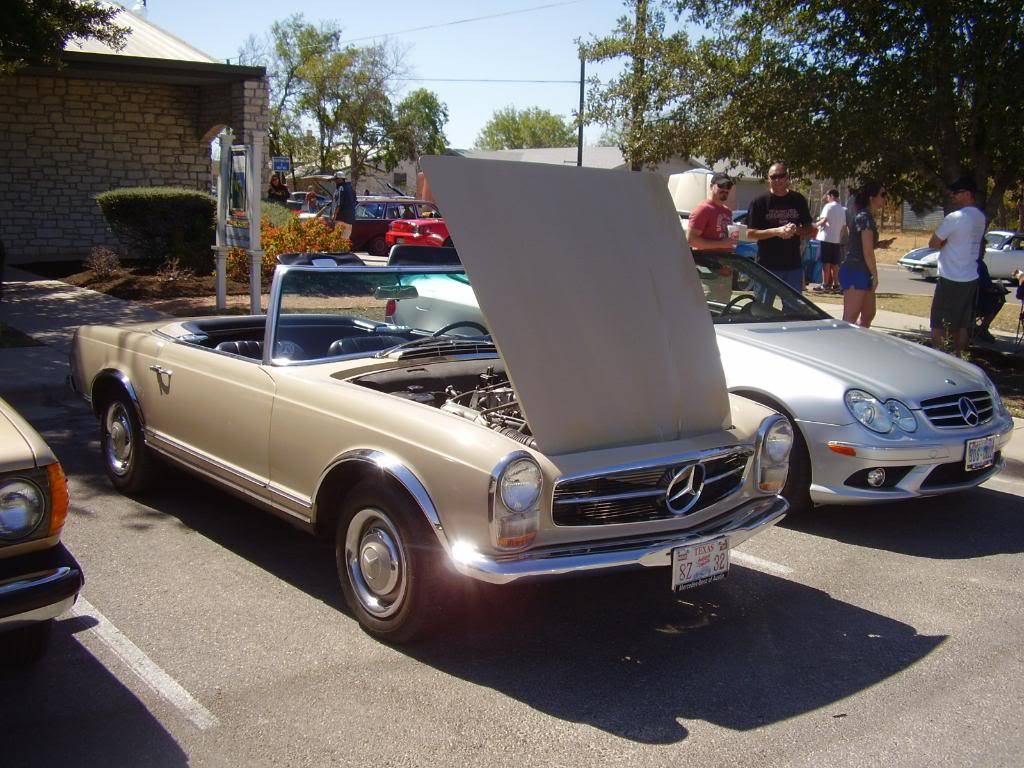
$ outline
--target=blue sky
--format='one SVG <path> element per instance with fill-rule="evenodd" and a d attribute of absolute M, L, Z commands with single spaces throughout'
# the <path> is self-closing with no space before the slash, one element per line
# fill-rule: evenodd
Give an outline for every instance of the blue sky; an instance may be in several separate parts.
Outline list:
<path fill-rule="evenodd" d="M 208 0 L 149 0 L 148 19 L 216 58 L 233 58 L 248 35 L 264 33 L 274 21 L 301 11 L 309 21 L 333 19 L 341 24 L 345 41 L 392 33 L 394 41 L 408 47 L 406 58 L 412 78 L 471 78 L 555 80 L 578 80 L 579 68 L 575 39 L 607 34 L 624 11 L 621 0 L 580 0 L 566 4 L 555 0 L 480 0 L 470 3 L 445 0 L 374 2 L 296 3 L 253 0 L 215 3 Z M 567 117 L 578 105 L 578 84 L 457 83 L 428 81 L 407 83 L 408 88 L 425 87 L 435 91 L 448 106 L 450 119 L 445 131 L 452 147 L 469 147 L 495 110 L 511 104 L 519 108 L 538 106 Z M 403 30 L 536 7 L 534 11 L 397 35 L 393 34 Z M 585 131 L 586 142 L 595 144 L 603 129 L 593 125 Z M 606 78 L 615 71 L 608 66 L 593 73 Z"/>

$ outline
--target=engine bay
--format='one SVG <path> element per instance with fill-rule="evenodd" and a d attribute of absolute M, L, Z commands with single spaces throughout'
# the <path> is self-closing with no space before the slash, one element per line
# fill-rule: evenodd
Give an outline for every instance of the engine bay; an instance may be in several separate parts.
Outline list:
<path fill-rule="evenodd" d="M 515 392 L 508 378 L 504 365 L 500 359 L 482 361 L 448 362 L 430 364 L 366 375 L 355 378 L 351 382 L 399 397 L 432 406 L 487 427 L 528 446 L 535 445 L 532 433 L 523 415 Z"/>

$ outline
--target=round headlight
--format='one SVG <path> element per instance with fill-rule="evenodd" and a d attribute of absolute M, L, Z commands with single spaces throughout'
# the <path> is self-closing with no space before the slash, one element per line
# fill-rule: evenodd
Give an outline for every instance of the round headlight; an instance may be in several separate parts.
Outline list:
<path fill-rule="evenodd" d="M 764 450 L 768 458 L 774 463 L 778 464 L 787 460 L 793 445 L 794 439 L 792 426 L 788 420 L 780 419 L 771 426 L 765 436 L 764 443 Z"/>
<path fill-rule="evenodd" d="M 510 510 L 514 512 L 523 512 L 531 508 L 539 498 L 542 489 L 543 477 L 539 466 L 531 459 L 522 458 L 511 462 L 502 472 L 499 482 L 499 492 L 502 503 Z"/>
<path fill-rule="evenodd" d="M 889 412 L 890 417 L 893 423 L 900 429 L 905 432 L 915 432 L 918 426 L 916 418 L 910 408 L 903 403 L 894 399 L 886 401 L 885 405 Z"/>
<path fill-rule="evenodd" d="M 853 389 L 848 391 L 845 396 L 846 405 L 856 420 L 873 431 L 884 434 L 890 432 L 893 427 L 893 421 L 888 408 L 874 396 L 862 390 Z"/>
<path fill-rule="evenodd" d="M 0 485 L 0 540 L 16 540 L 26 537 L 34 531 L 44 517 L 45 509 L 44 494 L 35 484 L 26 480 L 16 479 Z"/>

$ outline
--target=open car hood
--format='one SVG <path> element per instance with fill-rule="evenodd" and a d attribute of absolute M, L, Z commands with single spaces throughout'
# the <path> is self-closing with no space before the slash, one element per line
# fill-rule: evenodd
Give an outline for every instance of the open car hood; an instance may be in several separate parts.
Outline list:
<path fill-rule="evenodd" d="M 696 270 L 663 180 L 653 174 L 447 157 L 425 157 L 421 161 L 474 288 L 481 311 L 505 361 L 509 377 L 540 448 L 551 455 L 637 443 L 664 441 L 724 428 L 730 421 L 728 398 L 715 337 Z"/>

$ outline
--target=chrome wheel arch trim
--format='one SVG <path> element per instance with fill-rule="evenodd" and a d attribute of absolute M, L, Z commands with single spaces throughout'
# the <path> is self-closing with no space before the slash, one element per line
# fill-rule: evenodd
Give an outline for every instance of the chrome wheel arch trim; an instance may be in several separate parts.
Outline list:
<path fill-rule="evenodd" d="M 131 401 L 141 427 L 145 428 L 145 420 L 137 393 L 127 374 L 117 368 L 104 368 L 95 375 L 91 381 L 87 395 L 95 413 L 96 411 L 94 392 L 97 385 L 102 381 L 108 379 L 116 380 L 125 390 Z"/>
<path fill-rule="evenodd" d="M 324 481 L 333 470 L 344 464 L 357 462 L 374 466 L 400 484 L 411 497 L 426 519 L 445 552 L 450 553 L 449 543 L 435 505 L 424 485 L 413 471 L 395 457 L 381 450 L 364 448 L 350 450 L 335 458 L 333 462 L 327 466 L 318 479 L 312 495 L 313 500 L 317 500 Z"/>

